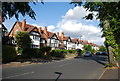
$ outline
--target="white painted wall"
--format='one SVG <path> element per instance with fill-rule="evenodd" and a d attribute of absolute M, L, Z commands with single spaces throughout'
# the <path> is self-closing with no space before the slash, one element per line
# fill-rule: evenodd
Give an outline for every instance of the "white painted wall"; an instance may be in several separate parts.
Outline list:
<path fill-rule="evenodd" d="M 35 39 L 34 40 L 33 35 L 30 35 L 31 40 L 33 45 L 37 45 L 38 46 L 33 48 L 39 48 L 40 46 L 40 38 L 41 37 L 37 36 L 39 38 Z"/>
<path fill-rule="evenodd" d="M 67 50 L 71 50 L 72 48 L 72 42 L 67 42 Z"/>

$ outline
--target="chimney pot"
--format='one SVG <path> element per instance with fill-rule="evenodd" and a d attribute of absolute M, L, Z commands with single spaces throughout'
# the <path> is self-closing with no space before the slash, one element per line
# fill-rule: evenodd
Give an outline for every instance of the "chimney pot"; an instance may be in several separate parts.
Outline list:
<path fill-rule="evenodd" d="M 47 27 L 45 27 L 44 32 L 47 36 Z"/>
<path fill-rule="evenodd" d="M 64 38 L 64 32 L 62 32 L 62 38 Z"/>
<path fill-rule="evenodd" d="M 22 23 L 22 30 L 25 31 L 26 23 L 26 19 L 24 19 Z"/>

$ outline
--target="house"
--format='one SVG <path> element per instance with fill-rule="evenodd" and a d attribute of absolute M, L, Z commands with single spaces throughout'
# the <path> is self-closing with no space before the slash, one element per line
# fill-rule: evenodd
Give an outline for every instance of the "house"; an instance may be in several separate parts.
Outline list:
<path fill-rule="evenodd" d="M 57 36 L 60 41 L 59 48 L 60 49 L 64 49 L 71 50 L 72 48 L 72 41 L 70 37 L 71 36 L 64 36 L 64 32 L 61 33 L 61 37 L 59 34 L 59 32 L 55 34 L 57 35 Z"/>
<path fill-rule="evenodd" d="M 47 27 L 45 27 L 44 31 L 41 26 L 39 29 L 38 27 L 39 32 L 41 36 L 40 45 L 40 47 L 49 46 L 53 48 L 51 49 L 57 49 L 59 46 L 60 41 L 59 40 L 56 34 L 51 32 L 47 30 Z"/>
<path fill-rule="evenodd" d="M 99 46 L 95 44 L 94 43 L 94 48 L 95 50 L 99 50 Z"/>
<path fill-rule="evenodd" d="M 12 28 L 8 34 L 8 36 L 10 39 L 8 42 L 8 44 L 12 44 L 15 45 L 16 44 L 15 41 L 15 36 L 18 31 L 24 31 L 29 33 L 30 37 L 32 40 L 31 39 L 32 42 L 31 47 L 34 48 L 39 48 L 40 46 L 40 34 L 37 27 L 27 24 L 26 23 L 26 19 L 24 19 L 23 22 L 17 21 L 15 23 Z"/>
<path fill-rule="evenodd" d="M 79 49 L 79 38 L 75 38 L 73 39 L 72 40 L 72 49 Z"/>
<path fill-rule="evenodd" d="M 99 46 L 93 43 L 89 43 L 87 44 L 92 46 L 92 49 L 97 50 L 99 50 Z"/>
<path fill-rule="evenodd" d="M 84 44 L 82 40 L 79 40 L 79 49 L 83 50 L 84 46 Z"/>

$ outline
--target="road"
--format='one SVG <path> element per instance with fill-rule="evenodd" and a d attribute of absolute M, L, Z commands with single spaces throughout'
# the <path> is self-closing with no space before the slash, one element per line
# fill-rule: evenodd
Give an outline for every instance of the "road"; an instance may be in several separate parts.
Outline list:
<path fill-rule="evenodd" d="M 59 74 L 54 73 L 57 72 L 58 72 L 62 73 L 60 77 L 58 78 L 61 79 L 100 79 L 104 72 L 105 71 L 103 63 L 105 63 L 107 59 L 107 56 L 97 55 L 92 56 L 94 57 L 90 57 L 74 58 L 66 60 L 58 61 L 49 63 L 41 64 L 37 64 L 25 66 L 20 67 L 8 68 L 4 68 L 2 71 L 2 75 L 3 79 L 55 79 L 57 78 Z"/>

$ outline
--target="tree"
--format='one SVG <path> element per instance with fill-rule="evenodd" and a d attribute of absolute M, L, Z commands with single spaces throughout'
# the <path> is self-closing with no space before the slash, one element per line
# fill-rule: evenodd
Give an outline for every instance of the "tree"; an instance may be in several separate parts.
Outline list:
<path fill-rule="evenodd" d="M 22 49 L 29 48 L 31 47 L 31 40 L 28 33 L 23 31 L 18 31 L 16 35 L 15 34 L 15 38 L 18 48 L 24 48 Z"/>
<path fill-rule="evenodd" d="M 10 19 L 15 16 L 15 17 L 18 21 L 19 17 L 20 14 L 24 17 L 27 15 L 33 19 L 35 20 L 36 18 L 35 17 L 36 15 L 34 11 L 31 7 L 29 3 L 31 2 L 15 2 L 14 0 L 11 0 L 11 2 L 2 2 L 2 9 L 1 7 L 0 12 L 2 12 L 2 21 L 3 23 L 6 19 Z M 32 2 L 32 3 L 36 5 L 37 4 L 33 1 L 37 1 L 39 0 L 30 0 L 34 2 Z M 44 4 L 42 0 L 41 1 L 41 3 Z"/>
<path fill-rule="evenodd" d="M 85 49 L 83 50 L 87 50 L 87 45 L 85 44 L 83 48 Z"/>
<path fill-rule="evenodd" d="M 106 48 L 103 46 L 99 46 L 99 51 L 106 51 Z"/>
<path fill-rule="evenodd" d="M 87 46 L 87 51 L 92 51 L 92 46 L 90 45 Z"/>
<path fill-rule="evenodd" d="M 119 54 L 118 56 L 120 56 L 120 54 L 118 50 L 119 48 L 120 50 L 120 43 L 119 39 L 120 41 L 120 36 L 118 36 L 120 33 L 120 8 L 119 4 L 120 6 L 120 1 L 118 2 L 85 2 L 83 5 L 84 9 L 85 7 L 87 11 L 88 10 L 92 12 L 83 18 L 92 20 L 93 19 L 93 15 L 95 14 L 92 13 L 93 11 L 98 12 L 96 16 L 97 17 L 95 18 L 100 20 L 100 25 L 99 25 L 102 29 L 103 33 L 103 37 L 105 37 L 105 43 L 104 43 L 107 49 L 108 53 L 112 50 L 108 49 L 109 48 L 111 47 L 112 49 L 113 47 L 112 52 L 114 52 L 114 55 Z M 83 4 L 80 2 L 71 2 L 71 4 L 75 4 L 75 6 L 77 5 L 81 6 Z M 109 56 L 110 57 L 112 57 L 110 53 Z"/>
<path fill-rule="evenodd" d="M 84 45 L 84 50 L 88 51 L 92 51 L 92 46 L 90 45 Z"/>

